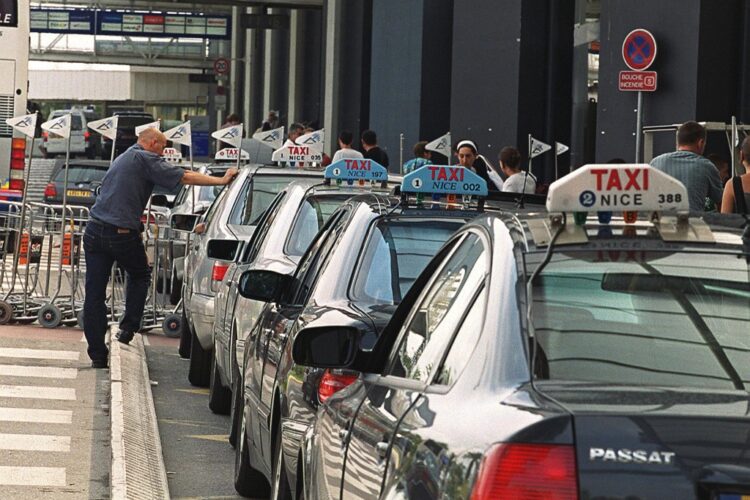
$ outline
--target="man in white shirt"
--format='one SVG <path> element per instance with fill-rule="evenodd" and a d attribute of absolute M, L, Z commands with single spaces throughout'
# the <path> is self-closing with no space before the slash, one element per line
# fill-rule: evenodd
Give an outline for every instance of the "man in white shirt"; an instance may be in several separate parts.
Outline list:
<path fill-rule="evenodd" d="M 336 151 L 332 160 L 332 164 L 343 159 L 363 159 L 363 154 L 360 152 L 352 148 L 353 136 L 352 132 L 347 131 L 343 131 L 339 134 L 338 141 L 340 149 Z"/>
<path fill-rule="evenodd" d="M 500 151 L 499 158 L 500 166 L 507 179 L 503 182 L 502 191 L 506 192 L 510 192 L 534 194 L 536 189 L 536 179 L 530 172 L 524 171 L 520 168 L 521 158 L 521 154 L 516 148 L 510 147 L 505 147 Z"/>

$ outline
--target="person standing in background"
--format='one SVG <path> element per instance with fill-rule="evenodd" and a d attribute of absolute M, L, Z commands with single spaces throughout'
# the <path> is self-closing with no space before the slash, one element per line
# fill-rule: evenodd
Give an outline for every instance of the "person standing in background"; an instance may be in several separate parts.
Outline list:
<path fill-rule="evenodd" d="M 338 144 L 340 149 L 336 151 L 332 160 L 333 163 L 343 159 L 362 159 L 363 157 L 362 153 L 352 148 L 353 138 L 352 132 L 348 131 L 341 131 L 338 138 Z"/>

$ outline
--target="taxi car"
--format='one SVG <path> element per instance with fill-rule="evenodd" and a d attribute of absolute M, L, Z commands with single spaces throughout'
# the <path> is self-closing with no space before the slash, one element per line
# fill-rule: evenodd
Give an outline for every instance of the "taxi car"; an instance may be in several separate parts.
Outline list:
<path fill-rule="evenodd" d="M 385 168 L 369 160 L 344 160 L 325 168 L 323 182 L 294 182 L 279 193 L 258 224 L 258 229 L 246 246 L 240 259 L 229 266 L 215 299 L 214 336 L 215 361 L 209 386 L 209 407 L 216 413 L 229 413 L 231 404 L 241 401 L 241 391 L 237 390 L 245 339 L 257 321 L 265 302 L 239 296 L 237 285 L 239 277 L 248 269 L 271 269 L 280 274 L 292 275 L 300 259 L 315 236 L 331 215 L 345 201 L 355 195 L 375 191 L 387 194 L 388 182 L 400 181 L 400 177 L 390 177 Z M 346 172 L 367 173 L 358 176 L 356 186 L 353 178 L 346 177 Z M 230 444 L 235 445 L 235 433 L 230 431 Z"/>
<path fill-rule="evenodd" d="M 291 355 L 296 362 L 307 367 L 356 370 L 361 376 L 322 405 L 314 426 L 306 433 L 303 449 L 304 498 L 544 498 L 735 499 L 750 492 L 750 447 L 747 440 L 750 373 L 750 352 L 747 334 L 750 321 L 750 229 L 742 217 L 712 215 L 689 217 L 686 188 L 674 179 L 645 165 L 592 165 L 580 169 L 551 185 L 547 201 L 548 213 L 502 212 L 480 216 L 451 238 L 426 267 L 371 350 L 361 342 L 370 334 L 346 316 L 319 328 L 309 324 L 295 334 Z"/>
<path fill-rule="evenodd" d="M 200 218 L 199 223 L 195 224 L 196 215 L 172 216 L 172 228 L 184 230 L 194 228 L 184 261 L 182 295 L 187 331 L 190 336 L 190 362 L 188 379 L 192 385 L 205 387 L 209 385 L 213 345 L 214 296 L 230 263 L 238 258 L 242 244 L 251 237 L 261 216 L 280 190 L 295 180 L 322 179 L 322 171 L 318 169 L 298 169 L 261 165 L 250 165 L 242 168 L 232 184 L 221 191 L 211 206 Z"/>
<path fill-rule="evenodd" d="M 298 469 L 302 438 L 314 420 L 318 404 L 357 378 L 344 371 L 310 370 L 293 363 L 291 345 L 299 330 L 347 320 L 363 331 L 362 348 L 375 345 L 380 331 L 424 267 L 450 235 L 478 213 L 457 203 L 447 204 L 436 201 L 416 204 L 405 193 L 406 177 L 401 187 L 402 197 L 368 194 L 352 198 L 335 213 L 304 255 L 293 277 L 262 269 L 245 271 L 239 281 L 240 293 L 244 296 L 268 299 L 268 303 L 246 341 L 242 375 L 243 401 L 238 405 L 235 487 L 240 494 L 255 496 L 269 486 L 275 498 L 296 498 L 301 484 Z M 486 183 L 474 173 L 455 166 L 473 190 L 463 189 L 460 183 L 450 185 L 442 182 L 429 193 L 434 196 L 487 195 Z M 441 171 L 455 167 L 435 167 Z"/>

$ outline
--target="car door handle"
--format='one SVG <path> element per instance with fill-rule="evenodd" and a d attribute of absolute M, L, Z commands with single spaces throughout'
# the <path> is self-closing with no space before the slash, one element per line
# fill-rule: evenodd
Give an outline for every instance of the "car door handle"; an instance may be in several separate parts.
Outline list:
<path fill-rule="evenodd" d="M 377 443 L 375 447 L 378 455 L 381 459 L 385 459 L 388 450 L 389 444 L 388 442 L 382 441 Z"/>

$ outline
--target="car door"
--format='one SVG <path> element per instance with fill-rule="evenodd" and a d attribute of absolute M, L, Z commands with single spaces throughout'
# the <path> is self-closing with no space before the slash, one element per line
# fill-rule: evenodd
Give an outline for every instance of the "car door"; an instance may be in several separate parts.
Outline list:
<path fill-rule="evenodd" d="M 342 489 L 342 499 L 376 498 L 380 495 L 390 460 L 395 463 L 390 466 L 399 469 L 404 462 L 405 453 L 411 453 L 419 443 L 401 439 L 394 448 L 397 430 L 402 424 L 409 428 L 430 426 L 434 415 L 419 401 L 432 380 L 458 328 L 486 279 L 488 261 L 484 243 L 478 234 L 468 232 L 461 240 L 428 284 L 404 323 L 383 375 L 364 375 L 363 382 L 366 387 L 366 395 L 353 421 L 346 451 Z"/>

